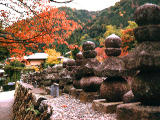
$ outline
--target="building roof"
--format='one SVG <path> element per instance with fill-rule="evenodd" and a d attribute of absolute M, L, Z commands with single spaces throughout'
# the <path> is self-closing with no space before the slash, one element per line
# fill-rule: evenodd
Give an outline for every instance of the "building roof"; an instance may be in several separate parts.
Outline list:
<path fill-rule="evenodd" d="M 2 69 L 0 69 L 0 73 L 4 73 L 5 71 Z"/>
<path fill-rule="evenodd" d="M 48 58 L 48 54 L 44 53 L 35 53 L 29 56 L 26 56 L 23 58 L 28 60 L 31 59 L 47 59 Z"/>

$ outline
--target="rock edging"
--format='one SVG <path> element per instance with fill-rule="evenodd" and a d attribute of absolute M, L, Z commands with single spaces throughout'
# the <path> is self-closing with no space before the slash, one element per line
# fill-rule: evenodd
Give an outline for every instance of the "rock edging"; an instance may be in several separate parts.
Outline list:
<path fill-rule="evenodd" d="M 39 89 L 40 90 L 35 90 L 35 88 L 31 85 L 24 83 L 17 82 L 16 87 L 15 94 L 15 98 L 13 106 L 13 120 L 49 120 L 51 115 L 52 115 L 52 107 L 47 104 L 47 99 L 43 96 L 39 95 L 41 94 L 45 94 L 45 92 L 44 91 Z"/>

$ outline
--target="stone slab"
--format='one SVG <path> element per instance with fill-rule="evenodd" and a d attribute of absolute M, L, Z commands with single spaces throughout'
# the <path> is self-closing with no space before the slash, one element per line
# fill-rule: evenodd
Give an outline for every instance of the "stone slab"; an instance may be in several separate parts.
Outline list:
<path fill-rule="evenodd" d="M 83 89 L 75 89 L 74 87 L 72 88 L 71 89 L 69 94 L 73 97 L 80 100 L 80 102 L 84 103 L 89 102 L 93 102 L 93 100 L 95 100 L 99 98 L 98 92 L 84 92 Z"/>
<path fill-rule="evenodd" d="M 74 87 L 72 88 L 71 89 L 69 93 L 70 95 L 77 99 L 79 99 L 79 97 L 80 93 L 84 90 L 80 89 L 75 89 Z"/>
<path fill-rule="evenodd" d="M 137 103 L 131 103 L 118 105 L 117 108 L 116 112 L 117 114 L 117 120 L 160 120 L 160 106 L 142 106 L 140 102 L 135 102 Z"/>
<path fill-rule="evenodd" d="M 99 112 L 108 113 L 115 113 L 116 111 L 117 106 L 121 104 L 123 104 L 123 102 L 112 102 L 108 103 L 107 104 L 106 99 L 97 99 L 99 100 L 94 100 L 92 104 L 93 111 L 94 110 Z"/>
<path fill-rule="evenodd" d="M 73 87 L 73 85 L 65 85 L 63 89 L 63 92 L 69 94 L 69 93 Z"/>

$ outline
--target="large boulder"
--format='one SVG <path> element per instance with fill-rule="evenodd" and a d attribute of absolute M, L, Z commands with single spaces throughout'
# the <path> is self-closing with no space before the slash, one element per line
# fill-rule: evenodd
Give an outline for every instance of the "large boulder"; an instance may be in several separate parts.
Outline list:
<path fill-rule="evenodd" d="M 91 58 L 87 58 L 89 59 L 85 59 L 84 58 L 83 63 L 81 66 L 77 66 L 72 72 L 72 74 L 75 78 L 76 79 L 81 79 L 83 77 L 90 76 L 94 76 L 95 72 L 94 74 L 94 70 L 101 64 L 97 59 Z"/>
<path fill-rule="evenodd" d="M 118 57 L 108 57 L 103 63 L 94 69 L 94 73 L 98 76 L 105 77 L 111 76 L 109 77 L 114 76 L 112 77 L 117 76 L 126 76 L 124 75 L 128 74 L 128 72 L 126 68 L 125 67 L 125 63 L 122 58 Z"/>
<path fill-rule="evenodd" d="M 146 41 L 141 43 L 135 48 L 135 49 L 126 56 L 124 57 L 125 65 L 126 69 L 133 70 L 140 70 L 145 72 L 146 71 L 151 71 L 160 69 L 160 42 L 156 42 Z"/>
<path fill-rule="evenodd" d="M 149 41 L 159 41 L 160 39 L 160 25 L 145 25 L 147 26 L 142 26 L 134 29 L 134 35 L 136 39 L 138 42 Z"/>
<path fill-rule="evenodd" d="M 81 88 L 80 80 L 73 80 L 73 84 L 74 88 L 78 89 L 82 89 Z"/>
<path fill-rule="evenodd" d="M 103 79 L 100 77 L 93 76 L 89 77 L 83 77 L 80 81 L 80 85 L 83 90 L 87 92 L 95 92 L 99 90 L 101 83 L 102 85 Z"/>
<path fill-rule="evenodd" d="M 105 80 L 104 80 L 100 87 L 100 94 L 101 98 L 106 99 L 107 102 L 117 102 L 122 101 L 124 93 L 125 94 L 130 89 L 126 80 L 121 77 L 109 77 Z"/>
<path fill-rule="evenodd" d="M 160 96 L 159 98 L 160 94 L 160 82 L 159 80 L 160 76 L 160 72 L 158 71 L 152 71 L 154 72 L 139 73 L 134 79 L 131 86 L 132 88 L 132 90 L 136 100 L 141 102 L 143 105 L 158 106 L 160 105 Z"/>
<path fill-rule="evenodd" d="M 115 56 L 115 57 L 120 55 L 121 53 L 121 49 L 119 48 L 107 48 L 106 47 L 105 52 L 107 56 Z"/>

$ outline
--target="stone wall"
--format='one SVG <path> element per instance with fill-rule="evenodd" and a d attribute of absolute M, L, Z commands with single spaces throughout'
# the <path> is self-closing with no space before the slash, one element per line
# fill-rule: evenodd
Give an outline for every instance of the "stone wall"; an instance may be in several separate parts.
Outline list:
<path fill-rule="evenodd" d="M 22 74 L 21 79 L 24 83 L 27 83 L 32 85 L 37 88 L 38 86 L 38 88 L 42 88 L 50 90 L 52 84 L 53 85 L 54 83 L 58 83 L 59 85 L 60 91 L 67 93 L 69 93 L 70 88 L 74 87 L 72 85 L 73 81 L 70 75 L 70 71 L 69 71 L 65 68 L 63 68 L 62 64 L 59 64 L 52 67 L 49 67 L 43 70 L 44 71 L 35 72 L 31 72 L 26 74 Z M 50 94 L 50 91 L 48 91 L 48 94 Z"/>
<path fill-rule="evenodd" d="M 13 120 L 49 120 L 51 115 L 52 115 L 52 108 L 48 103 L 48 101 L 49 97 L 47 96 L 45 91 L 41 89 L 37 88 L 35 88 L 31 85 L 24 83 L 17 82 L 16 86 L 15 95 L 15 100 L 13 106 Z"/>

